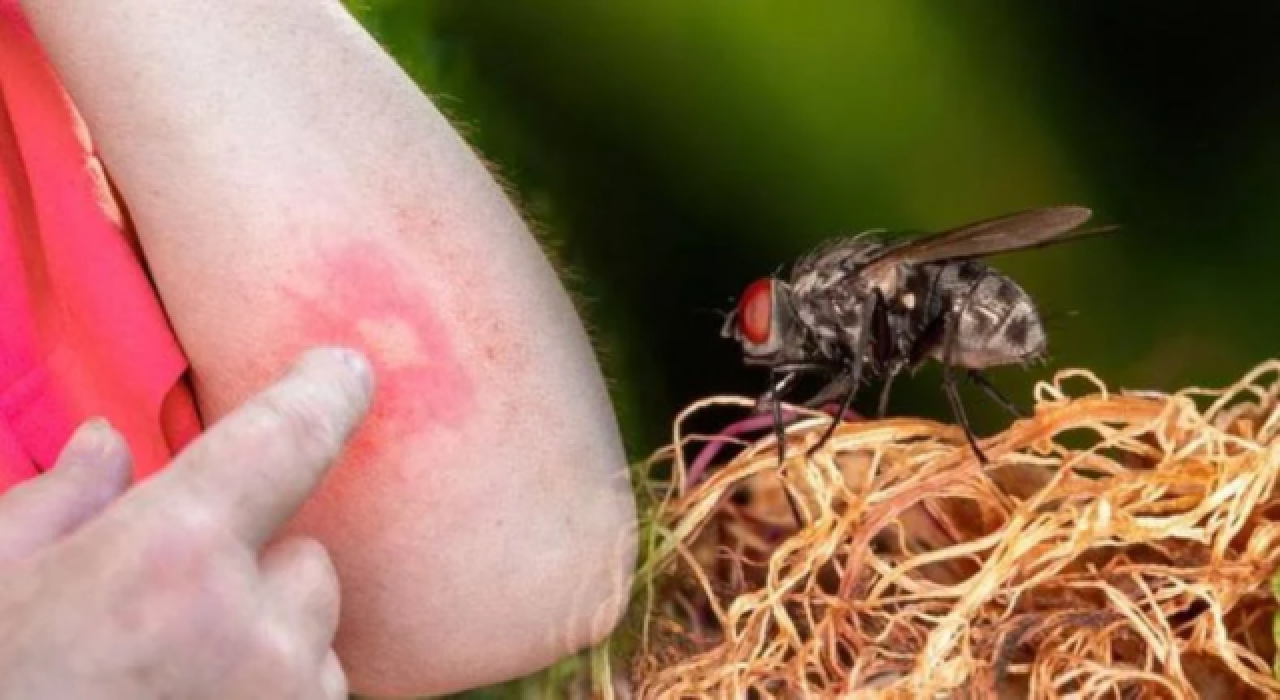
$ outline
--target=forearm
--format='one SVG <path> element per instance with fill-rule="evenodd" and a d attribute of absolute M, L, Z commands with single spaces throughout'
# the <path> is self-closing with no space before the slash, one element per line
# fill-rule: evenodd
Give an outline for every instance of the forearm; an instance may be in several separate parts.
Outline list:
<path fill-rule="evenodd" d="M 298 524 L 326 539 L 343 574 L 393 564 L 379 580 L 346 580 L 340 645 L 359 666 L 376 666 L 374 633 L 406 639 L 409 655 L 430 647 L 427 673 L 440 680 L 439 689 L 527 670 L 598 635 L 612 619 L 609 597 L 630 568 L 632 512 L 616 430 L 596 366 L 572 306 L 521 220 L 483 167 L 443 118 L 336 2 L 257 0 L 27 0 L 27 11 L 88 124 L 135 221 L 163 301 L 192 366 L 207 421 L 228 411 L 282 369 L 303 345 L 338 342 L 356 345 L 371 354 L 380 383 L 372 417 L 322 494 Z M 394 628 L 408 604 L 430 611 L 435 628 Z"/>

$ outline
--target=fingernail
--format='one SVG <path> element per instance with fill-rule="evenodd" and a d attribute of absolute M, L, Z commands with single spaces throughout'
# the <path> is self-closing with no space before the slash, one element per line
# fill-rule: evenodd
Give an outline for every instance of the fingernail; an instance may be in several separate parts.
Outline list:
<path fill-rule="evenodd" d="M 335 348 L 339 357 L 361 384 L 362 388 L 367 392 L 371 389 L 373 379 L 372 370 L 368 361 L 364 355 L 354 350 L 347 348 Z"/>
<path fill-rule="evenodd" d="M 371 365 L 363 354 L 350 348 L 338 346 L 325 346 L 309 349 L 290 372 L 307 371 L 305 368 L 317 369 L 326 366 L 328 371 L 320 370 L 332 378 L 333 365 L 335 361 L 346 367 L 349 378 L 355 380 L 362 394 L 368 397 L 372 394 L 374 380 Z"/>
<path fill-rule="evenodd" d="M 66 455 L 81 456 L 93 456 L 100 455 L 114 448 L 116 441 L 116 434 L 108 420 L 100 416 L 89 420 L 82 424 L 72 435 L 66 446 L 65 451 Z"/>

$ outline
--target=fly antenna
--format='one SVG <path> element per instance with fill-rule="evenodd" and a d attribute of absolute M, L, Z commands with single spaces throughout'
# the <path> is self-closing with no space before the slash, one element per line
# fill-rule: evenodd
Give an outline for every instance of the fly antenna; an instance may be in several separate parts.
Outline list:
<path fill-rule="evenodd" d="M 706 307 L 695 307 L 691 310 L 695 313 L 702 315 L 710 315 L 715 317 L 722 321 L 731 315 L 732 311 Z"/>

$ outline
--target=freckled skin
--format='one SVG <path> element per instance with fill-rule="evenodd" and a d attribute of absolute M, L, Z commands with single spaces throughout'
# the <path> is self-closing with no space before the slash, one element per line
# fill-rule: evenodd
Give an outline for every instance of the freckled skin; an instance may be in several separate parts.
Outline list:
<path fill-rule="evenodd" d="M 464 366 L 459 362 L 443 326 L 385 244 L 351 242 L 321 253 L 297 282 L 281 289 L 292 305 L 283 337 L 298 338 L 298 347 L 287 351 L 293 353 L 313 344 L 335 344 L 356 347 L 368 353 L 377 378 L 377 392 L 370 414 L 350 445 L 348 454 L 360 461 L 372 450 L 438 429 L 459 427 L 467 418 L 475 403 L 475 386 Z"/>

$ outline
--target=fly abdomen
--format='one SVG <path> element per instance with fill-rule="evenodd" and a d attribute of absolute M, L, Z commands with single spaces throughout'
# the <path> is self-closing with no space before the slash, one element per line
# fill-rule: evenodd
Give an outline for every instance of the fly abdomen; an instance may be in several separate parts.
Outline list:
<path fill-rule="evenodd" d="M 1030 297 L 1013 279 L 981 263 L 963 262 L 943 266 L 937 283 L 952 323 L 956 324 L 949 356 L 944 332 L 930 355 L 935 359 L 955 365 L 975 369 L 1025 362 L 1045 353 L 1046 338 L 1040 317 Z"/>

